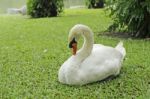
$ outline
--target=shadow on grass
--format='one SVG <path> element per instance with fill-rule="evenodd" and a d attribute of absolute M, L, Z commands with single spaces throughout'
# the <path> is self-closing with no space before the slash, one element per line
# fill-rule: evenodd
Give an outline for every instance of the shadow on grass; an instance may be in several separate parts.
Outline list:
<path fill-rule="evenodd" d="M 125 32 L 102 32 L 97 34 L 99 35 L 97 36 L 105 36 L 115 38 L 127 39 L 140 40 L 146 40 L 150 41 L 150 38 L 137 38 L 132 36 L 132 34 Z"/>
<path fill-rule="evenodd" d="M 134 37 L 132 37 L 129 33 L 117 32 L 102 32 L 97 34 L 99 35 L 97 36 L 106 36 L 116 38 L 129 39 L 134 39 Z"/>

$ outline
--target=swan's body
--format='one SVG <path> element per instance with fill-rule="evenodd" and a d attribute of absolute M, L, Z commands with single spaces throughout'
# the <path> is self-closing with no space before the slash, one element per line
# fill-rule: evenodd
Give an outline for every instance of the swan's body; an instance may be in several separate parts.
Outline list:
<path fill-rule="evenodd" d="M 65 84 L 76 85 L 82 85 L 102 80 L 112 75 L 118 75 L 120 71 L 121 67 L 121 64 L 126 53 L 125 54 L 125 50 L 123 46 L 123 43 L 121 42 L 114 48 L 106 46 L 99 44 L 93 44 L 93 34 L 92 32 L 87 26 L 83 25 L 76 25 L 71 29 L 70 33 L 69 38 L 72 38 L 72 36 L 79 36 L 80 34 L 83 35 L 85 41 L 83 47 L 78 51 L 76 55 L 73 55 L 66 61 L 64 63 L 61 67 L 59 71 L 58 77 L 60 82 Z"/>
<path fill-rule="evenodd" d="M 27 13 L 27 6 L 25 5 L 20 8 L 8 8 L 7 11 L 8 14 L 19 14 L 26 15 Z"/>

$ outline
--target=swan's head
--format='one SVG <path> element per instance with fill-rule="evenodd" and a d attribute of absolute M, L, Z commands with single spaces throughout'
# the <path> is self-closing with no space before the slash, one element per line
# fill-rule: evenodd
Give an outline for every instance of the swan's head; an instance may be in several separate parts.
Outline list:
<path fill-rule="evenodd" d="M 72 50 L 72 54 L 75 55 L 76 55 L 77 49 L 77 43 L 79 39 L 81 34 L 82 34 L 83 30 L 82 32 L 82 27 L 81 26 L 83 25 L 78 25 L 80 24 L 76 25 L 72 28 L 71 29 L 69 33 L 68 40 L 69 44 L 69 48 L 73 49 Z"/>
<path fill-rule="evenodd" d="M 78 25 L 73 26 L 70 31 L 69 33 L 68 40 L 69 44 L 69 48 L 73 49 L 72 50 L 73 55 L 75 55 L 77 50 L 77 43 L 81 35 L 84 37 L 91 39 L 93 36 L 93 34 L 90 28 L 87 26 L 80 24 L 76 24 Z"/>
<path fill-rule="evenodd" d="M 76 24 L 78 25 L 73 26 L 69 32 L 68 40 L 69 44 L 69 48 L 73 49 L 72 50 L 73 55 L 75 55 L 77 50 L 77 43 L 81 35 L 88 36 L 89 34 L 85 32 L 89 32 L 89 28 L 87 26 L 80 24 Z"/>

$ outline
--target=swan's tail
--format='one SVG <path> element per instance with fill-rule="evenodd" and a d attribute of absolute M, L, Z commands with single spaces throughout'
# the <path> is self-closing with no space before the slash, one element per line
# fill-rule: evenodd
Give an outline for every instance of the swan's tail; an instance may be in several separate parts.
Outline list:
<path fill-rule="evenodd" d="M 125 56 L 126 55 L 126 51 L 123 45 L 123 43 L 124 42 L 120 41 L 115 48 L 117 50 L 123 55 L 123 60 Z"/>

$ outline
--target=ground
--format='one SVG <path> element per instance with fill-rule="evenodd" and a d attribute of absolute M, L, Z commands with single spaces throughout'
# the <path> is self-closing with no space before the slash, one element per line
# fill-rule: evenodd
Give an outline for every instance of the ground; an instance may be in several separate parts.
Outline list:
<path fill-rule="evenodd" d="M 123 38 L 113 37 L 105 35 L 99 35 L 108 28 L 112 21 L 107 15 L 105 11 L 97 9 L 98 10 L 89 10 L 85 9 L 81 10 L 66 10 L 58 17 L 54 18 L 47 18 L 31 19 L 26 16 L 14 15 L 0 15 L 0 98 L 3 99 L 27 98 L 36 99 L 43 99 L 41 98 L 50 99 L 101 99 L 149 99 L 150 95 L 150 40 L 133 39 L 129 38 Z M 111 46 L 115 46 L 120 40 L 123 40 L 125 47 L 127 51 L 127 55 L 122 67 L 121 72 L 119 76 L 113 79 L 109 79 L 91 84 L 83 86 L 70 86 L 59 83 L 57 77 L 59 69 L 61 65 L 71 54 L 68 44 L 67 40 L 68 32 L 71 27 L 77 23 L 81 23 L 87 25 L 92 29 L 94 33 L 95 43 L 99 43 Z"/>

